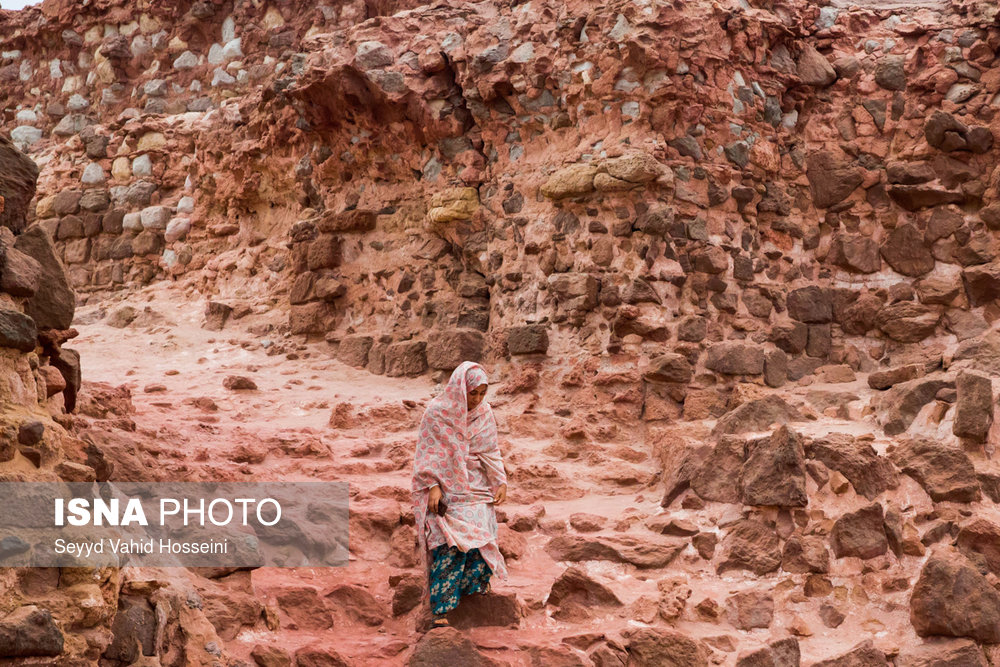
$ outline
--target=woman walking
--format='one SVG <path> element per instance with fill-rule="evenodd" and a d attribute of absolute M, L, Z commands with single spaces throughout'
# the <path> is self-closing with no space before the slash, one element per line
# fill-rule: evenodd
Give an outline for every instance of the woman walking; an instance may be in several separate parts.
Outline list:
<path fill-rule="evenodd" d="M 490 406 L 484 399 L 487 388 L 487 375 L 479 364 L 466 360 L 455 369 L 444 391 L 430 402 L 420 423 L 412 484 L 413 506 L 420 549 L 427 563 L 431 610 L 434 615 L 434 627 L 447 626 L 446 614 L 457 606 L 462 595 L 489 592 L 491 575 L 507 578 L 506 567 L 498 546 L 496 517 L 493 505 L 506 499 L 506 476 L 498 444 L 496 422 Z"/>

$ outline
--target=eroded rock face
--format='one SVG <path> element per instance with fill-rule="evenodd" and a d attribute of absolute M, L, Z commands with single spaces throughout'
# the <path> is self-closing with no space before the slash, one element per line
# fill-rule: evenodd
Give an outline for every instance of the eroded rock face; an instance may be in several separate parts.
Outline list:
<path fill-rule="evenodd" d="M 927 560 L 914 587 L 910 602 L 911 618 L 915 630 L 922 636 L 940 635 L 955 637 L 967 637 L 985 643 L 1000 643 L 1000 595 L 974 567 L 960 555 L 941 552 L 933 555 Z"/>
<path fill-rule="evenodd" d="M 960 502 L 971 502 L 980 498 L 980 487 L 974 467 L 966 454 L 957 446 L 924 438 L 914 438 L 903 443 L 892 453 L 892 458 L 902 472 L 912 477 L 921 484 L 934 501 L 950 500 Z"/>
<path fill-rule="evenodd" d="M 317 396 L 332 433 L 281 434 L 224 455 L 182 451 L 185 464 L 244 476 L 295 458 L 298 473 L 349 477 L 362 495 L 403 502 L 407 493 L 386 480 L 405 473 L 418 399 L 400 407 L 395 391 L 423 387 L 467 358 L 482 360 L 492 373 L 517 503 L 636 496 L 633 511 L 574 522 L 513 510 L 502 548 L 535 577 L 521 600 L 508 597 L 486 616 L 537 616 L 547 588 L 562 580 L 554 556 L 579 565 L 588 591 L 618 593 L 588 568 L 644 569 L 654 579 L 689 571 L 688 555 L 748 586 L 780 567 L 798 576 L 831 571 L 829 548 L 845 559 L 884 551 L 875 512 L 849 490 L 886 508 L 881 530 L 908 578 L 927 544 L 955 537 L 979 565 L 992 562 L 987 529 L 943 511 L 931 526 L 900 497 L 897 466 L 927 489 L 931 503 L 995 502 L 998 474 L 976 448 L 990 440 L 991 378 L 1000 374 L 999 347 L 988 330 L 1000 291 L 996 236 L 1000 228 L 995 145 L 998 35 L 992 3 L 858 5 L 787 2 L 735 12 L 726 2 L 647 7 L 566 3 L 440 3 L 428 12 L 409 0 L 375 3 L 131 3 L 109 0 L 85 5 L 59 2 L 0 17 L 0 88 L 12 141 L 44 163 L 35 197 L 33 167 L 0 142 L 0 226 L 11 231 L 0 254 L 1 341 L 18 368 L 1 378 L 31 419 L 45 421 L 41 434 L 20 415 L 0 445 L 0 458 L 18 467 L 85 479 L 143 475 L 178 464 L 168 453 L 137 463 L 100 426 L 58 464 L 57 429 L 43 414 L 81 406 L 139 439 L 150 413 L 118 414 L 81 386 L 81 358 L 63 347 L 75 312 L 70 287 L 85 288 L 87 308 L 157 281 L 210 303 L 205 325 L 275 357 L 324 365 L 328 354 L 372 375 L 394 403 L 375 410 Z M 702 652 L 700 635 L 620 637 L 614 624 L 670 618 L 676 604 L 621 595 L 628 605 L 608 604 L 607 636 L 522 649 L 538 664 L 694 664 L 720 660 L 779 665 L 792 654 L 742 635 Z M 392 632 L 360 658 L 323 641 L 253 657 L 301 664 L 480 660 L 489 649 L 451 637 L 428 646 Z M 846 651 L 860 639 L 839 608 L 807 606 L 800 625 L 774 595 L 775 619 L 802 636 L 806 656 L 834 656 L 826 664 L 885 664 L 882 642 Z M 368 536 L 357 566 L 388 560 L 414 575 L 410 517 L 392 508 L 360 519 Z M 389 610 L 370 581 L 336 581 L 332 600 L 353 609 L 337 630 L 369 635 Z M 267 403 L 278 384 L 263 376 L 260 390 L 197 398 L 186 422 L 225 432 L 231 415 L 225 400 Z M 197 611 L 189 641 L 221 663 L 236 620 L 214 601 L 221 639 Z M 639 531 L 662 490 L 662 505 L 689 513 L 690 521 L 663 524 L 678 543 Z M 85 639 L 99 645 L 114 615 L 124 622 L 139 608 L 145 641 L 149 610 L 137 602 L 105 617 Z M 413 613 L 419 578 L 394 590 L 392 612 Z M 140 308 L 111 316 L 123 335 L 149 322 Z M 831 631 L 831 645 L 818 652 L 807 635 L 817 618 Z M 73 623 L 52 610 L 72 653 L 83 649 Z M 902 442 L 936 423 L 933 447 Z M 566 602 L 553 605 L 568 623 L 587 606 Z M 687 613 L 727 622 L 694 600 Z M 372 431 L 341 439 L 360 420 Z M 813 439 L 800 445 L 786 426 L 805 432 Z M 890 637 L 901 614 L 888 608 Z"/>

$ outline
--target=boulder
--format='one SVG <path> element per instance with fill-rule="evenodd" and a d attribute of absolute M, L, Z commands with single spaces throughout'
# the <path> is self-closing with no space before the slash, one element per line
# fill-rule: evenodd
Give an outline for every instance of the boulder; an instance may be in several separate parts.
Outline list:
<path fill-rule="evenodd" d="M 735 628 L 746 631 L 758 628 L 765 628 L 770 627 L 774 616 L 774 598 L 769 592 L 752 590 L 731 595 L 726 601 L 727 620 Z"/>
<path fill-rule="evenodd" d="M 942 373 L 936 373 L 908 381 L 900 382 L 892 386 L 889 390 L 875 398 L 876 417 L 887 435 L 897 435 L 906 431 L 922 407 L 933 399 L 941 389 L 948 388 L 953 389 L 955 385 L 953 377 Z"/>
<path fill-rule="evenodd" d="M 924 131 L 925 137 L 929 145 L 946 151 L 958 150 L 966 147 L 966 138 L 968 134 L 968 127 L 950 114 L 940 110 L 936 110 L 925 120 Z"/>
<path fill-rule="evenodd" d="M 546 354 L 549 343 L 547 328 L 544 324 L 529 324 L 525 325 L 512 327 L 507 330 L 507 345 L 508 353 L 512 355 L 533 354 Z"/>
<path fill-rule="evenodd" d="M 737 659 L 736 667 L 800 667 L 800 651 L 798 639 L 794 637 L 787 638 L 772 642 L 766 646 L 748 653 L 740 653 Z"/>
<path fill-rule="evenodd" d="M 666 353 L 650 360 L 649 366 L 643 376 L 645 380 L 652 382 L 686 384 L 693 378 L 693 369 L 687 358 L 683 355 L 675 353 Z"/>
<path fill-rule="evenodd" d="M 887 237 L 881 247 L 881 255 L 892 268 L 899 273 L 908 276 L 920 276 L 932 270 L 935 264 L 934 258 L 930 251 L 924 244 L 924 235 L 914 224 L 902 224 L 893 229 Z"/>
<path fill-rule="evenodd" d="M 825 540 L 817 536 L 793 535 L 785 542 L 782 552 L 781 568 L 788 572 L 802 574 L 810 573 L 823 574 L 829 572 L 830 562 L 830 557 Z"/>
<path fill-rule="evenodd" d="M 744 519 L 734 525 L 723 539 L 721 559 L 716 568 L 718 574 L 735 569 L 749 570 L 760 576 L 777 570 L 781 562 L 781 557 L 778 536 L 774 530 L 761 522 L 753 519 Z"/>
<path fill-rule="evenodd" d="M 883 508 L 878 502 L 854 512 L 845 514 L 836 521 L 831 532 L 831 542 L 836 558 L 853 557 L 868 559 L 885 554 L 888 550 L 888 540 L 884 529 Z"/>
<path fill-rule="evenodd" d="M 851 163 L 842 153 L 820 149 L 807 156 L 806 171 L 814 206 L 818 208 L 827 208 L 846 199 L 864 181 L 864 172 L 862 168 Z"/>
<path fill-rule="evenodd" d="M 567 310 L 590 311 L 598 305 L 598 291 L 599 285 L 595 277 L 582 273 L 557 273 L 549 276 L 547 280 L 549 290 L 555 295 L 560 306 Z"/>
<path fill-rule="evenodd" d="M 967 197 L 960 191 L 956 191 L 934 184 L 920 184 L 918 185 L 891 185 L 888 189 L 889 195 L 899 206 L 909 211 L 917 211 L 924 208 L 952 204 L 962 204 Z"/>
<path fill-rule="evenodd" d="M 319 231 L 323 233 L 366 232 L 375 229 L 377 216 L 377 211 L 359 209 L 337 212 L 325 211 L 316 224 Z"/>
<path fill-rule="evenodd" d="M 19 151 L 10 140 L 0 135 L 0 191 L 3 197 L 3 206 L 0 206 L 0 226 L 8 228 L 17 233 L 23 230 L 26 223 L 29 205 L 35 195 L 36 185 L 39 169 L 35 162 Z"/>
<path fill-rule="evenodd" d="M 588 607 L 619 607 L 624 605 L 612 589 L 596 581 L 582 570 L 576 567 L 569 567 L 554 581 L 546 600 L 546 605 L 563 606 L 570 604 L 578 604 Z"/>
<path fill-rule="evenodd" d="M 891 667 L 884 654 L 875 647 L 872 640 L 868 639 L 855 646 L 849 651 L 838 656 L 813 663 L 811 667 Z"/>
<path fill-rule="evenodd" d="M 767 431 L 775 424 L 804 421 L 803 415 L 779 396 L 775 394 L 771 394 L 763 398 L 748 401 L 722 416 L 717 422 L 712 432 L 716 435 Z"/>
<path fill-rule="evenodd" d="M 449 371 L 453 370 L 464 361 L 473 361 L 478 362 L 482 360 L 485 342 L 482 332 L 466 329 L 454 329 L 445 331 L 437 331 L 429 334 L 426 346 L 426 363 L 430 368 Z"/>
<path fill-rule="evenodd" d="M 940 311 L 924 305 L 908 301 L 903 301 L 885 307 L 881 309 L 875 319 L 876 326 L 888 337 L 898 342 L 907 343 L 916 343 L 934 334 L 941 315 Z"/>
<path fill-rule="evenodd" d="M 806 44 L 802 49 L 796 64 L 796 73 L 802 82 L 813 87 L 824 88 L 834 83 L 837 78 L 836 72 L 826 57 L 819 53 L 812 45 Z"/>
<path fill-rule="evenodd" d="M 1000 295 L 1000 260 L 994 260 L 993 262 L 969 267 L 963 270 L 962 277 L 968 299 L 971 307 L 977 307 L 994 302 Z"/>
<path fill-rule="evenodd" d="M 36 261 L 40 267 L 40 275 L 36 292 L 25 303 L 25 314 L 34 320 L 39 329 L 67 329 L 71 326 L 75 310 L 76 297 L 69 283 L 64 267 L 57 254 L 51 236 L 38 224 L 34 224 L 17 237 L 14 247 Z"/>
<path fill-rule="evenodd" d="M 957 394 L 953 424 L 953 433 L 957 436 L 970 439 L 977 442 L 984 442 L 993 421 L 993 402 L 992 383 L 989 377 L 969 372 L 960 372 L 956 379 L 956 388 Z"/>
<path fill-rule="evenodd" d="M 432 628 L 417 641 L 414 650 L 407 663 L 407 667 L 439 667 L 443 665 L 461 665 L 471 667 L 499 667 L 500 663 L 479 652 L 471 640 L 454 628 L 446 627 L 444 628 Z"/>
<path fill-rule="evenodd" d="M 974 641 L 962 639 L 947 640 L 933 639 L 927 643 L 917 646 L 905 648 L 896 659 L 896 667 L 989 667 L 982 650 Z"/>
<path fill-rule="evenodd" d="M 955 542 L 958 549 L 968 557 L 972 562 L 984 564 L 989 571 L 1000 577 L 1000 526 L 978 517 L 965 525 L 960 529 Z"/>
<path fill-rule="evenodd" d="M 697 471 L 690 479 L 690 487 L 701 499 L 715 502 L 738 503 L 740 499 L 740 476 L 744 464 L 746 444 L 743 439 L 732 436 L 722 436 Z"/>
<path fill-rule="evenodd" d="M 804 507 L 809 503 L 806 492 L 805 461 L 801 437 L 784 425 L 772 433 L 770 438 L 753 441 L 748 447 L 747 457 L 742 469 L 740 484 L 743 504 L 786 507 Z"/>
<path fill-rule="evenodd" d="M 0 620 L 0 657 L 7 658 L 58 656 L 63 652 L 64 642 L 63 634 L 56 625 L 49 611 L 33 605 L 26 605 L 14 609 Z"/>
<path fill-rule="evenodd" d="M 666 567 L 684 548 L 686 543 L 673 539 L 651 536 L 639 537 L 632 535 L 601 536 L 597 535 L 574 535 L 567 534 L 554 537 L 545 545 L 545 551 L 553 560 L 573 562 L 600 560 L 622 563 L 628 563 L 640 568 L 655 568 Z"/>
<path fill-rule="evenodd" d="M 627 639 L 628 663 L 629 667 L 661 667 L 669 665 L 673 667 L 709 667 L 709 649 L 704 644 L 676 631 L 647 627 L 629 630 L 622 635 Z"/>
<path fill-rule="evenodd" d="M 18 311 L 0 308 L 0 347 L 16 349 L 22 352 L 31 352 L 36 347 L 37 329 L 32 318 L 25 315 Z"/>
<path fill-rule="evenodd" d="M 798 354 L 805 350 L 808 340 L 808 326 L 801 322 L 789 320 L 784 322 L 780 321 L 775 323 L 772 328 L 769 337 L 770 341 L 779 349 L 788 354 Z"/>
<path fill-rule="evenodd" d="M 787 307 L 789 315 L 792 319 L 810 324 L 830 322 L 833 316 L 831 295 L 829 290 L 813 285 L 791 290 L 787 296 Z"/>
<path fill-rule="evenodd" d="M 980 485 L 973 465 L 962 449 L 947 442 L 925 438 L 913 438 L 897 446 L 891 453 L 891 458 L 900 470 L 914 479 L 921 485 L 934 501 L 973 502 L 981 497 Z"/>
<path fill-rule="evenodd" d="M 813 440 L 805 447 L 805 454 L 807 458 L 821 461 L 827 468 L 840 472 L 852 485 L 857 493 L 871 500 L 886 491 L 897 488 L 899 484 L 898 474 L 891 461 L 878 455 L 875 449 L 867 442 L 859 440 L 851 435 L 843 433 L 834 433 Z"/>
<path fill-rule="evenodd" d="M 875 80 L 878 85 L 886 90 L 899 91 L 905 90 L 906 86 L 906 77 L 904 68 L 905 64 L 905 56 L 899 55 L 886 55 L 881 58 L 876 65 L 875 70 Z"/>
<path fill-rule="evenodd" d="M 385 375 L 392 377 L 420 375 L 427 370 L 426 343 L 422 341 L 400 341 L 388 345 L 385 351 Z"/>
<path fill-rule="evenodd" d="M 374 343 L 374 337 L 362 334 L 345 336 L 341 341 L 338 347 L 337 356 L 339 360 L 348 365 L 357 368 L 364 368 L 368 362 L 368 354 Z"/>
<path fill-rule="evenodd" d="M 596 166 L 587 164 L 575 164 L 557 171 L 552 174 L 541 187 L 541 194 L 550 199 L 560 199 L 588 194 L 594 190 L 594 179 L 598 170 Z"/>
<path fill-rule="evenodd" d="M 832 264 L 853 273 L 868 274 L 878 272 L 881 268 L 880 250 L 878 245 L 873 239 L 859 235 L 837 234 L 832 241 L 827 261 Z"/>
<path fill-rule="evenodd" d="M 922 369 L 917 364 L 910 364 L 880 371 L 876 371 L 869 374 L 867 382 L 870 387 L 877 390 L 886 390 L 899 383 L 915 379 L 922 374 Z"/>
<path fill-rule="evenodd" d="M 965 637 L 984 643 L 1000 643 L 1000 592 L 961 555 L 951 550 L 942 549 L 932 554 L 925 563 L 910 597 L 910 618 L 916 632 L 922 637 L 933 636 Z"/>
<path fill-rule="evenodd" d="M 705 364 L 706 368 L 727 375 L 758 375 L 763 373 L 764 355 L 763 350 L 758 346 L 748 343 L 731 341 L 714 344 L 708 348 Z"/>
<path fill-rule="evenodd" d="M 39 262 L 14 247 L 14 239 L 0 234 L 0 290 L 17 297 L 32 297 L 38 289 L 42 274 L 42 268 Z"/>

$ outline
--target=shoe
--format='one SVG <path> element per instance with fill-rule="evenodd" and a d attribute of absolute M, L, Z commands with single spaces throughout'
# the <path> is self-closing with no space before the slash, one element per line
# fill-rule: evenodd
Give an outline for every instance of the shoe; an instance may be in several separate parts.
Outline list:
<path fill-rule="evenodd" d="M 450 627 L 448 620 L 444 616 L 440 616 L 433 619 L 432 623 L 431 628 Z"/>

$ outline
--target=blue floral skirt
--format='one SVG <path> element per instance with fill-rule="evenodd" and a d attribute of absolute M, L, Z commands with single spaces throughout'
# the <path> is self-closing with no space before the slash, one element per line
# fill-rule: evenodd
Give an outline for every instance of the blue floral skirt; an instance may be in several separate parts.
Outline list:
<path fill-rule="evenodd" d="M 435 615 L 443 615 L 457 607 L 461 596 L 487 591 L 492 572 L 477 548 L 462 553 L 456 546 L 441 545 L 431 550 L 431 564 L 429 578 L 430 598 L 432 610 Z"/>

